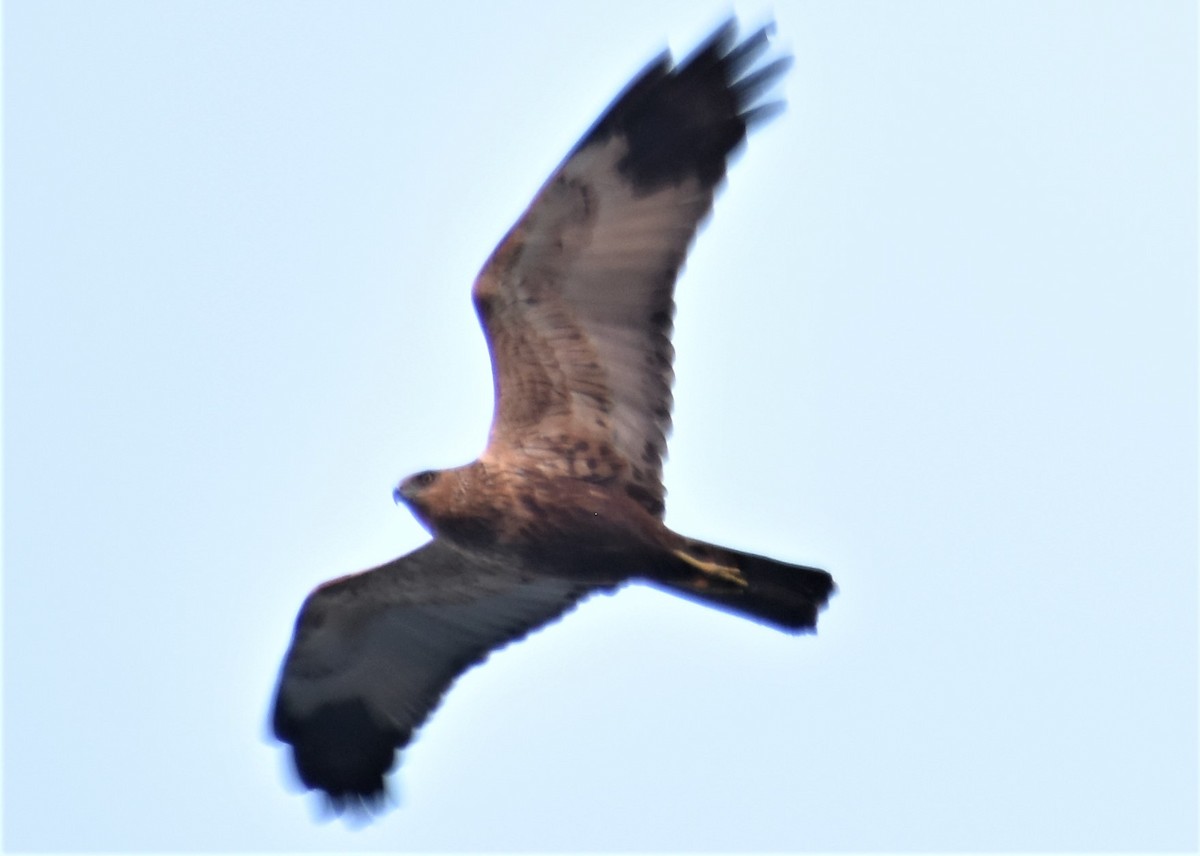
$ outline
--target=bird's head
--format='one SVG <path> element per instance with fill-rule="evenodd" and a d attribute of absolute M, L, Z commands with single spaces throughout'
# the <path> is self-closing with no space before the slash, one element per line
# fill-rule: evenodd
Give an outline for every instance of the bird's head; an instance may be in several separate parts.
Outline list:
<path fill-rule="evenodd" d="M 484 471 L 481 463 L 477 461 L 471 464 L 440 470 L 422 471 L 401 481 L 392 494 L 396 502 L 405 504 L 428 531 L 436 537 L 452 540 L 478 540 L 481 536 L 481 517 L 487 517 L 490 504 L 485 496 L 482 506 L 478 498 L 481 475 Z"/>
<path fill-rule="evenodd" d="M 410 508 L 421 521 L 427 523 L 428 514 L 434 494 L 442 475 L 441 471 L 427 470 L 410 476 L 402 480 L 393 492 L 393 499 L 398 504 L 402 502 Z"/>

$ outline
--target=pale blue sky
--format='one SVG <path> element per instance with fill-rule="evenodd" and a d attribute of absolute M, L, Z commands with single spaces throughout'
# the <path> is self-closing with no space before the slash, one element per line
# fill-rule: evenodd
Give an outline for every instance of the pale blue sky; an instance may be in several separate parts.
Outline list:
<path fill-rule="evenodd" d="M 1192 2 L 776 2 L 779 43 L 797 58 L 784 87 L 790 110 L 751 139 L 678 288 L 676 426 L 667 471 L 669 524 L 687 534 L 830 569 L 841 587 L 814 637 L 795 638 L 644 588 L 597 600 L 468 674 L 411 748 L 392 783 L 403 805 L 363 830 L 314 819 L 313 800 L 288 790 L 284 752 L 265 738 L 274 677 L 302 597 L 318 582 L 398 555 L 426 537 L 389 493 L 403 474 L 472 459 L 486 436 L 492 383 L 468 293 L 476 269 L 555 164 L 622 85 L 664 43 L 685 51 L 726 13 L 722 2 L 652 4 L 293 2 L 5 3 L 4 14 L 4 847 L 14 850 L 942 850 L 1193 850 L 1197 845 L 1197 616 L 1196 9 Z M 748 24 L 767 17 L 766 5 L 737 5 Z"/>

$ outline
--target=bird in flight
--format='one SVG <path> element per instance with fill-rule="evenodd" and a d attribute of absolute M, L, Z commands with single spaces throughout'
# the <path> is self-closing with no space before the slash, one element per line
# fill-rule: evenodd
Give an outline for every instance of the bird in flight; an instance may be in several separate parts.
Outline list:
<path fill-rule="evenodd" d="M 665 51 L 636 76 L 566 157 L 483 266 L 472 295 L 490 350 L 496 397 L 488 444 L 476 462 L 452 469 L 420 472 L 401 481 L 394 494 L 434 536 L 427 544 L 387 564 L 320 585 L 303 603 L 279 678 L 273 712 L 273 733 L 292 748 L 295 768 L 304 787 L 323 791 L 333 809 L 377 807 L 386 793 L 385 774 L 457 677 L 498 648 L 555 619 L 591 594 L 641 580 L 790 633 L 811 632 L 835 585 L 828 573 L 706 543 L 676 533 L 665 526 L 662 469 L 671 414 L 673 290 L 688 249 L 746 132 L 781 108 L 761 98 L 791 64 L 786 56 L 767 61 L 769 30 L 765 26 L 739 41 L 735 22 L 730 19 L 678 64 Z"/>

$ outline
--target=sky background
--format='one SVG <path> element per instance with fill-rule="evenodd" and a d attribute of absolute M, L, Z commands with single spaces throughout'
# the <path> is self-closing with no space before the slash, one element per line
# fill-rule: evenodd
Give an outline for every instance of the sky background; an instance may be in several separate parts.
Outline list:
<path fill-rule="evenodd" d="M 408 751 L 391 783 L 402 805 L 364 828 L 321 820 L 316 801 L 290 789 L 286 755 L 265 728 L 277 669 L 303 596 L 318 582 L 406 553 L 427 537 L 390 493 L 404 474 L 472 460 L 484 443 L 492 406 L 488 358 L 467 294 L 478 267 L 559 160 L 628 79 L 664 45 L 686 52 L 729 10 L 720 2 L 637 3 L 7 2 L 4 7 L 4 566 L 3 845 L 10 850 L 1113 850 L 1197 848 L 1197 19 L 1193 2 L 775 2 L 779 47 L 797 60 L 782 88 L 790 109 L 751 139 L 678 286 L 675 429 L 666 473 L 669 524 L 686 534 L 831 570 L 840 586 L 814 637 L 793 637 L 642 587 L 598 599 L 466 675 Z M 767 19 L 768 6 L 736 5 L 747 25 Z"/>

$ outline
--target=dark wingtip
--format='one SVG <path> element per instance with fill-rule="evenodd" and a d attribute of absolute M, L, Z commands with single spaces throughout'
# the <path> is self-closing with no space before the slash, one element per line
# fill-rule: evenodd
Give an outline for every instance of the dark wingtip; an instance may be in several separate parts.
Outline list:
<path fill-rule="evenodd" d="M 744 141 L 748 129 L 781 111 L 783 102 L 760 102 L 761 97 L 780 80 L 792 62 L 788 55 L 762 63 L 774 26 L 765 24 L 737 43 L 737 23 L 732 17 L 719 26 L 683 60 L 671 66 L 670 54 L 659 55 L 621 94 L 582 140 L 577 149 L 604 142 L 614 136 L 622 137 L 629 148 L 618 166 L 639 191 L 648 193 L 694 176 L 709 188 L 724 176 L 728 159 Z"/>
<path fill-rule="evenodd" d="M 360 699 L 349 700 L 324 705 L 304 717 L 294 716 L 278 706 L 274 712 L 273 723 L 275 737 L 291 746 L 295 772 L 304 788 L 323 792 L 325 810 L 331 814 L 376 815 L 392 805 L 385 778 L 395 765 L 398 750 L 410 741 L 411 733 L 377 723 Z"/>

